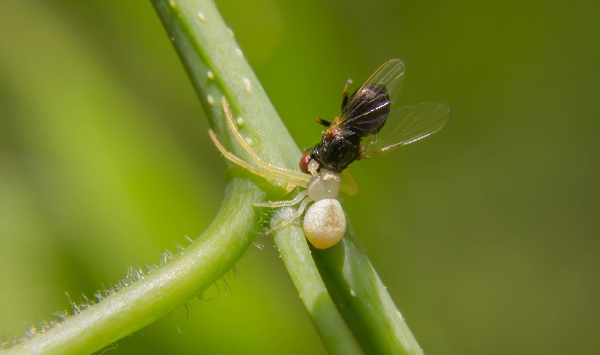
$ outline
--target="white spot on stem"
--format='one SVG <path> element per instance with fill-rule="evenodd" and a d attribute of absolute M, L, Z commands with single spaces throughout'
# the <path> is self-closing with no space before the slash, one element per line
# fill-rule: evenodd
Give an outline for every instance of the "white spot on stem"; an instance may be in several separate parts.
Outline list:
<path fill-rule="evenodd" d="M 207 76 L 209 80 L 214 80 L 214 73 L 212 71 L 208 70 L 207 72 Z"/>
<path fill-rule="evenodd" d="M 252 91 L 252 86 L 250 80 L 248 78 L 244 77 L 242 80 L 244 84 L 246 91 L 248 91 L 250 94 Z"/>
<path fill-rule="evenodd" d="M 198 12 L 197 15 L 198 19 L 202 22 L 205 22 L 206 20 L 206 19 L 203 13 L 202 12 Z"/>
<path fill-rule="evenodd" d="M 242 117 L 238 117 L 236 120 L 236 123 L 238 127 L 242 127 L 243 126 L 245 122 L 243 118 Z"/>
<path fill-rule="evenodd" d="M 210 105 L 214 105 L 214 101 L 215 102 L 213 97 L 211 96 L 213 95 L 207 95 L 207 100 Z"/>
<path fill-rule="evenodd" d="M 243 58 L 244 56 L 242 51 L 240 50 L 242 49 L 236 48 L 235 51 L 239 58 Z"/>

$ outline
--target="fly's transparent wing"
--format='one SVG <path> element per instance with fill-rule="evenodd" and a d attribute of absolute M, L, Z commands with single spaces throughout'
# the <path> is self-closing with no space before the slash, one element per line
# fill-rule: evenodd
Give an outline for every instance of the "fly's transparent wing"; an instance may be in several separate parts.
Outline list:
<path fill-rule="evenodd" d="M 358 120 L 374 110 L 381 109 L 378 105 L 374 105 L 374 103 L 380 103 L 388 100 L 382 100 L 382 96 L 385 96 L 385 92 L 378 96 L 365 97 L 363 89 L 369 87 L 377 87 L 382 84 L 386 90 L 389 101 L 393 102 L 398 96 L 401 88 L 405 70 L 404 63 L 398 59 L 391 59 L 380 66 L 355 93 L 353 97 L 348 102 L 340 114 L 338 114 L 332 123 L 334 125 L 343 126 L 346 119 L 350 117 L 354 120 Z M 365 110 L 365 107 L 369 107 L 371 110 Z"/>
<path fill-rule="evenodd" d="M 438 103 L 423 103 L 415 105 L 402 107 L 391 112 L 384 126 L 381 131 L 364 139 L 361 143 L 362 148 L 359 159 L 365 159 L 384 154 L 395 149 L 406 145 L 426 137 L 436 132 L 445 126 L 451 115 L 451 111 L 449 106 Z"/>

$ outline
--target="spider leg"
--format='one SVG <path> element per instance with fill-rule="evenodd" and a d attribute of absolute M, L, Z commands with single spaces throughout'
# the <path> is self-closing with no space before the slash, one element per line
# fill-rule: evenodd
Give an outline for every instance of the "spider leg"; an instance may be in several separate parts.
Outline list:
<path fill-rule="evenodd" d="M 277 171 L 272 171 L 261 168 L 250 164 L 244 161 L 235 155 L 227 151 L 219 141 L 215 133 L 211 130 L 209 130 L 209 134 L 214 143 L 217 148 L 227 159 L 236 164 L 246 169 L 252 173 L 259 176 L 270 179 L 296 186 L 302 186 L 306 188 L 307 184 L 304 180 L 292 179 L 288 176 L 279 174 Z"/>
<path fill-rule="evenodd" d="M 358 194 L 359 190 L 359 188 L 356 183 L 354 179 L 348 170 L 344 170 L 343 172 L 342 170 L 342 181 L 340 187 L 340 191 L 342 191 L 347 194 L 351 196 Z"/>
<path fill-rule="evenodd" d="M 256 165 L 265 170 L 270 170 L 290 179 L 299 180 L 309 183 L 311 179 L 309 175 L 293 170 L 282 167 L 279 167 L 264 161 L 256 154 L 243 137 L 239 131 L 233 119 L 231 111 L 225 97 L 222 97 L 222 104 L 230 130 L 233 132 L 235 138 L 249 155 Z M 302 184 L 295 184 L 303 186 Z"/>
<path fill-rule="evenodd" d="M 255 203 L 254 206 L 261 207 L 269 207 L 273 208 L 280 207 L 289 207 L 295 205 L 301 201 L 308 195 L 308 190 L 304 190 L 299 193 L 291 200 L 263 203 Z"/>
<path fill-rule="evenodd" d="M 307 204 L 313 200 L 308 197 L 307 197 L 302 200 L 302 201 L 299 207 L 293 214 L 282 221 L 275 226 L 266 231 L 267 235 L 274 231 L 279 229 L 293 222 L 293 221 L 301 216 L 306 208 Z"/>

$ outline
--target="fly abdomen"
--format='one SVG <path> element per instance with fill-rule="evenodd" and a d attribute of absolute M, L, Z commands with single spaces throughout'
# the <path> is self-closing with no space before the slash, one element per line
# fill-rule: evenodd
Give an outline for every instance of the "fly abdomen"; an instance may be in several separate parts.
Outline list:
<path fill-rule="evenodd" d="M 374 86 L 366 86 L 359 89 L 349 98 L 348 103 L 342 112 L 347 116 L 344 122 L 344 128 L 354 132 L 361 137 L 366 137 L 379 132 L 384 125 L 390 112 L 390 99 L 386 87 L 382 84 L 378 84 Z"/>

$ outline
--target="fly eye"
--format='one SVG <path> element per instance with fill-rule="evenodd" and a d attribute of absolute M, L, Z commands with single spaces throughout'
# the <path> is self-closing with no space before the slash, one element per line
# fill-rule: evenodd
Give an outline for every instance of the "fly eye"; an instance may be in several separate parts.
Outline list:
<path fill-rule="evenodd" d="M 300 170 L 304 173 L 308 174 L 310 173 L 308 169 L 309 164 L 312 159 L 311 157 L 311 153 L 306 153 L 308 154 L 303 155 L 300 160 L 299 163 Z"/>

